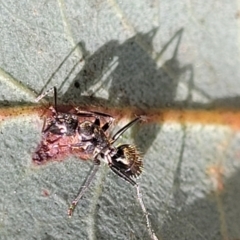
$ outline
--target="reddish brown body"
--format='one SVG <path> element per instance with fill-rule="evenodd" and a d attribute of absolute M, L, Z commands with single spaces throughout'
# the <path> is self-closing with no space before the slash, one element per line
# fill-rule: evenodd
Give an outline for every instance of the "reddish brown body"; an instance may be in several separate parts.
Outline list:
<path fill-rule="evenodd" d="M 87 142 L 81 142 L 82 137 L 79 131 L 83 127 L 88 124 L 93 125 L 96 119 L 96 116 L 91 116 L 86 112 L 81 112 L 76 108 L 72 108 L 65 106 L 60 113 L 56 113 L 54 108 L 52 107 L 49 108 L 46 113 L 45 123 L 43 127 L 42 134 L 42 139 L 38 147 L 33 155 L 33 159 L 34 163 L 39 164 L 43 164 L 49 161 L 54 160 L 60 161 L 65 159 L 64 158 L 69 155 L 74 155 L 78 157 L 83 160 L 87 160 L 92 158 L 93 153 L 94 149 L 88 146 Z M 71 129 L 63 133 L 57 132 L 57 130 L 62 126 L 56 126 L 56 119 L 60 114 L 64 115 L 65 118 L 62 118 L 61 124 L 66 126 L 66 121 L 74 118 L 76 122 L 70 122 L 69 124 Z M 101 118 L 100 124 L 96 129 L 101 129 L 109 120 L 109 116 L 99 116 L 100 120 Z M 107 130 L 104 137 L 109 138 Z M 75 124 L 77 126 L 70 126 Z"/>

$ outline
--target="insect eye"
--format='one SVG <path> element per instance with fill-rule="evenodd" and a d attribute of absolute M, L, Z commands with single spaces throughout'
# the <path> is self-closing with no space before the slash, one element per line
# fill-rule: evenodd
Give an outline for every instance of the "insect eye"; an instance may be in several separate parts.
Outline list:
<path fill-rule="evenodd" d="M 116 154 L 112 156 L 112 166 L 117 169 L 125 175 L 127 175 L 129 177 L 136 177 L 140 175 L 142 171 L 143 167 L 142 159 L 140 154 L 135 146 L 127 144 L 125 144 L 117 147 L 117 150 Z"/>

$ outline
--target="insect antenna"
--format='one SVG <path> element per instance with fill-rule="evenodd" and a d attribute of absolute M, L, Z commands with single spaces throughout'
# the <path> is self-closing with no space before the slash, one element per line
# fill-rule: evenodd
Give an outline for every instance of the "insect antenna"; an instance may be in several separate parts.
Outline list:
<path fill-rule="evenodd" d="M 142 118 L 140 117 L 138 117 L 136 118 L 123 127 L 116 133 L 114 135 L 111 140 L 111 144 L 112 144 L 117 141 L 120 136 L 128 129 L 134 124 Z"/>

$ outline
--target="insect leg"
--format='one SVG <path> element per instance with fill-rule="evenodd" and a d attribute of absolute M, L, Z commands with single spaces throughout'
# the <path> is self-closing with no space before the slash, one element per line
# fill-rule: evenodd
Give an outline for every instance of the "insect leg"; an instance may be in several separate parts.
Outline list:
<path fill-rule="evenodd" d="M 148 232 L 152 240 L 158 240 L 158 239 L 153 230 L 152 227 L 149 217 L 149 214 L 144 204 L 141 192 L 140 193 L 140 188 L 138 184 L 136 184 L 137 196 L 137 198 L 139 202 L 141 208 L 145 216 L 145 219 L 147 227 Z"/>
<path fill-rule="evenodd" d="M 109 165 L 110 169 L 120 177 L 122 178 L 134 186 L 136 185 L 136 182 L 128 176 L 122 172 L 117 168 L 113 165 Z"/>
<path fill-rule="evenodd" d="M 57 113 L 57 90 L 55 86 L 54 85 L 53 91 L 54 89 L 54 102 L 55 110 Z"/>
<path fill-rule="evenodd" d="M 80 199 L 81 199 L 89 187 L 89 186 L 91 183 L 99 168 L 100 162 L 99 160 L 95 160 L 94 163 L 93 168 L 92 166 L 91 172 L 88 176 L 83 186 L 82 185 L 77 196 L 72 202 L 69 208 L 68 209 L 68 215 L 70 218 L 73 214 L 73 212 Z"/>
<path fill-rule="evenodd" d="M 144 204 L 141 192 L 140 191 L 140 187 L 135 181 L 125 174 L 119 170 L 116 166 L 112 165 L 109 164 L 109 166 L 113 172 L 117 174 L 117 175 L 130 183 L 134 186 L 136 187 L 137 194 L 137 198 L 141 208 L 144 214 L 147 227 L 148 233 L 152 240 L 158 240 L 158 239 L 153 230 L 152 227 L 149 217 L 149 214 Z"/>
<path fill-rule="evenodd" d="M 38 96 L 35 100 L 35 102 L 38 102 L 51 92 L 53 92 L 53 90 L 55 95 L 55 92 L 56 87 L 52 87 L 49 89 L 45 92 L 44 92 Z"/>
<path fill-rule="evenodd" d="M 93 111 L 86 111 L 78 110 L 78 108 L 76 108 L 77 113 L 76 111 L 75 115 L 85 117 L 89 117 L 102 118 L 106 119 L 104 120 L 109 123 L 110 126 L 114 120 L 114 118 L 110 115 L 104 113 Z"/>
<path fill-rule="evenodd" d="M 77 112 L 76 115 L 80 117 L 92 117 L 96 118 L 96 122 L 99 127 L 100 125 L 100 119 L 102 118 L 104 119 L 106 123 L 101 127 L 104 132 L 107 131 L 112 124 L 114 120 L 114 118 L 110 115 L 104 113 L 93 111 L 81 111 L 77 109 L 76 108 Z"/>
<path fill-rule="evenodd" d="M 110 115 L 104 113 L 93 111 L 92 113 L 96 114 L 96 116 L 99 116 L 105 118 L 103 119 L 107 119 L 109 120 L 105 120 L 107 121 L 102 128 L 103 131 L 106 131 L 112 124 L 114 120 L 114 118 Z"/>

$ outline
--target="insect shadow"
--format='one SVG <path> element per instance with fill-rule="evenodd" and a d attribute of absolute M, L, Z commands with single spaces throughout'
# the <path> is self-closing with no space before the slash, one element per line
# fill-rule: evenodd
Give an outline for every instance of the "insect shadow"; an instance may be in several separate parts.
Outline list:
<path fill-rule="evenodd" d="M 121 106 L 125 107 L 132 106 L 143 110 L 151 108 L 179 108 L 183 109 L 192 108 L 207 109 L 220 106 L 230 107 L 232 102 L 231 98 L 210 100 L 212 99 L 194 84 L 194 69 L 191 64 L 183 65 L 179 62 L 178 57 L 179 48 L 183 40 L 184 29 L 179 29 L 163 47 L 161 51 L 153 56 L 153 42 L 158 30 L 154 29 L 146 33 L 139 33 L 132 37 L 121 43 L 116 40 L 109 41 L 92 54 L 85 48 L 85 43 L 81 42 L 77 45 L 80 46 L 84 61 L 84 65 L 69 85 L 67 89 L 60 99 L 63 103 L 72 102 L 77 104 L 81 102 L 89 102 L 92 104 L 102 104 L 108 107 L 117 107 Z M 161 129 L 161 124 L 150 124 L 134 126 L 131 130 L 131 134 L 135 145 L 139 148 L 141 152 L 146 153 Z M 181 191 L 180 181 L 181 175 L 181 167 L 185 143 L 185 128 L 183 125 L 183 135 L 181 152 L 174 176 L 174 186 L 177 186 L 173 194 L 177 205 L 184 203 L 185 196 Z M 192 94 L 194 90 L 208 99 L 210 99 L 208 104 L 197 103 L 192 100 Z M 179 86 L 182 82 L 187 86 L 187 92 L 182 100 L 176 100 Z M 172 52 L 168 60 L 162 63 L 159 68 L 158 63 L 166 52 Z M 240 106 L 239 102 L 239 98 L 234 98 L 235 107 Z M 103 89 L 106 90 L 105 97 L 101 97 L 100 94 Z M 69 80 L 67 76 L 60 88 Z"/>
<path fill-rule="evenodd" d="M 156 108 L 181 107 L 185 108 L 190 107 L 192 98 L 191 92 L 194 87 L 194 72 L 191 64 L 181 66 L 177 56 L 182 39 L 184 30 L 180 28 L 164 46 L 161 51 L 153 56 L 153 42 L 157 32 L 157 28 L 145 33 L 139 33 L 122 43 L 115 40 L 110 41 L 104 45 L 91 55 L 90 55 L 83 42 L 79 43 L 85 64 L 69 86 L 66 92 L 61 97 L 62 103 L 71 102 L 77 103 L 89 101 L 89 95 L 91 104 L 97 103 L 106 106 L 116 107 L 123 106 L 123 107 L 130 106 L 143 110 L 151 108 Z M 152 123 L 150 124 L 134 126 L 131 129 L 131 136 L 135 144 L 141 152 L 146 153 L 161 129 L 161 125 Z M 174 178 L 174 184 L 179 187 L 173 195 L 177 202 L 179 194 L 183 200 L 180 183 L 182 158 L 180 155 Z M 188 76 L 186 82 L 188 91 L 183 101 L 176 101 L 175 99 L 178 89 L 179 83 L 186 74 Z M 172 53 L 169 59 L 159 67 L 158 62 L 167 51 Z M 107 97 L 99 97 L 98 93 L 103 89 L 107 89 Z M 185 139 L 183 137 L 182 152 L 184 151 Z M 64 81 L 60 88 L 64 85 L 68 78 Z M 82 96 L 87 93 L 88 96 Z"/>
<path fill-rule="evenodd" d="M 154 29 L 147 33 L 139 33 L 122 43 L 115 40 L 110 41 L 104 45 L 91 55 L 89 55 L 84 43 L 80 43 L 85 63 L 83 67 L 69 86 L 66 92 L 61 97 L 62 103 L 72 102 L 77 103 L 91 100 L 90 103 L 100 103 L 107 106 L 116 107 L 122 106 L 124 107 L 129 106 L 136 107 L 143 110 L 151 108 L 163 108 L 183 106 L 187 106 L 191 101 L 191 91 L 193 87 L 193 68 L 191 64 L 181 67 L 178 58 L 178 51 L 181 41 L 183 33 L 183 29 L 178 30 L 171 39 L 166 43 L 161 52 L 152 57 L 153 53 L 153 41 L 158 29 Z M 131 134 L 135 143 L 144 154 L 152 144 L 158 133 L 161 128 L 160 124 L 146 124 L 148 125 L 137 126 L 133 128 Z M 188 74 L 188 95 L 183 102 L 179 102 L 175 101 L 176 94 L 180 79 L 184 74 Z M 170 47 L 173 51 L 171 58 L 158 67 L 157 63 L 162 56 Z M 104 98 L 97 96 L 102 89 L 107 89 L 106 97 Z M 82 96 L 87 94 L 89 96 Z"/>

